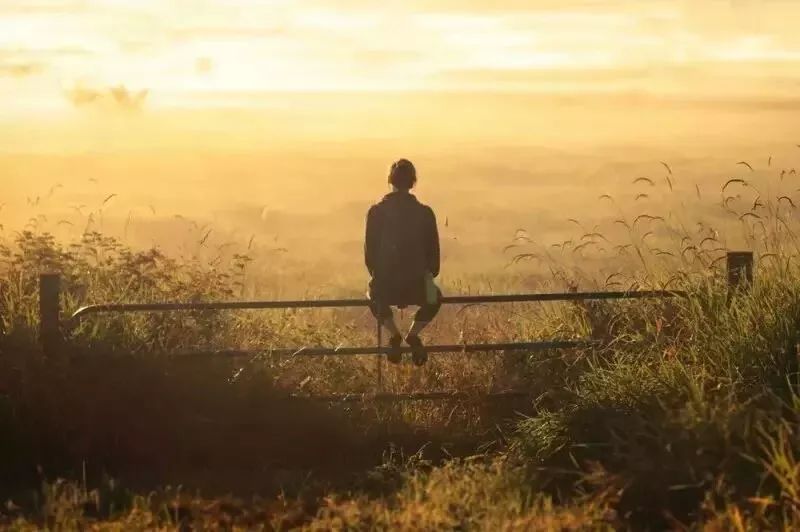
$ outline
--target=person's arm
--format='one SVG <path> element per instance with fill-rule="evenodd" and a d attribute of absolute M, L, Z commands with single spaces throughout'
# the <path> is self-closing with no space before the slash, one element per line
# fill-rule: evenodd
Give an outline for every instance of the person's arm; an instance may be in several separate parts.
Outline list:
<path fill-rule="evenodd" d="M 374 277 L 375 268 L 376 266 L 379 234 L 376 213 L 373 205 L 369 210 L 366 219 L 366 229 L 364 249 L 365 259 L 365 263 L 370 275 Z"/>
<path fill-rule="evenodd" d="M 428 208 L 429 218 L 426 240 L 426 254 L 428 270 L 435 277 L 439 275 L 440 269 L 440 247 L 438 229 L 435 215 L 432 209 Z"/>

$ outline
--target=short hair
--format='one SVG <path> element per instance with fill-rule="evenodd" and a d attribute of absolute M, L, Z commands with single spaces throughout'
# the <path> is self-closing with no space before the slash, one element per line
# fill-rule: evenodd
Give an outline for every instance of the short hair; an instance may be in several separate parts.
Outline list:
<path fill-rule="evenodd" d="M 389 183 L 398 188 L 398 189 L 409 190 L 415 185 L 417 179 L 416 174 L 416 170 L 413 164 L 408 159 L 399 159 L 391 165 L 388 179 Z"/>

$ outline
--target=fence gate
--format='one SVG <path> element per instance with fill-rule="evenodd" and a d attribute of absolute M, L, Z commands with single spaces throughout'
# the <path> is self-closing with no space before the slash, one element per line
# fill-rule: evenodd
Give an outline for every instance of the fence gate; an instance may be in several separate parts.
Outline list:
<path fill-rule="evenodd" d="M 63 346 L 65 330 L 94 315 L 108 313 L 160 312 L 228 310 L 367 307 L 370 302 L 365 299 L 336 299 L 280 301 L 242 301 L 175 303 L 97 304 L 81 307 L 64 321 L 59 317 L 61 282 L 59 274 L 52 273 L 40 275 L 40 342 L 45 356 L 56 357 Z M 313 357 L 334 356 L 377 355 L 378 392 L 374 394 L 343 394 L 331 396 L 316 396 L 311 398 L 327 401 L 360 401 L 366 399 L 380 401 L 404 401 L 429 400 L 466 397 L 465 393 L 444 391 L 398 394 L 383 394 L 382 383 L 383 356 L 389 352 L 382 344 L 380 327 L 376 327 L 376 345 L 357 347 L 304 347 L 261 350 L 224 350 L 182 353 L 186 357 L 244 357 L 266 352 L 278 356 L 304 356 Z M 686 296 L 683 291 L 610 291 L 457 296 L 444 297 L 441 303 L 461 305 L 481 303 L 503 303 L 669 298 Z M 425 346 L 429 353 L 462 353 L 500 351 L 523 351 L 532 352 L 550 350 L 584 348 L 596 345 L 596 341 L 589 339 L 554 339 L 545 341 L 434 345 Z M 728 281 L 731 287 L 742 287 L 753 283 L 753 254 L 749 252 L 729 252 L 728 257 Z M 487 398 L 509 398 L 528 396 L 526 391 L 507 391 L 488 395 Z M 410 353 L 410 347 L 403 346 L 402 353 Z"/>

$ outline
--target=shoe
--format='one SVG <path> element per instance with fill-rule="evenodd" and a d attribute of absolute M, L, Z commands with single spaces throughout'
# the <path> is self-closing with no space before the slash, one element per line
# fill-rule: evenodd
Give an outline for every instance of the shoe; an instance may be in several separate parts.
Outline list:
<path fill-rule="evenodd" d="M 405 339 L 406 343 L 412 348 L 412 361 L 417 366 L 422 366 L 428 361 L 428 354 L 420 338 L 416 335 L 408 334 Z"/>
<path fill-rule="evenodd" d="M 389 351 L 387 354 L 387 360 L 393 364 L 397 364 L 401 363 L 402 359 L 402 354 L 401 347 L 403 339 L 399 334 L 390 338 L 389 343 Z"/>

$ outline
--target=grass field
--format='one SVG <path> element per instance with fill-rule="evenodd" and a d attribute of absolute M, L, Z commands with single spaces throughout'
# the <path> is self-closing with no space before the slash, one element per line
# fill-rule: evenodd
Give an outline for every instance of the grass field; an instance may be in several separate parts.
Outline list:
<path fill-rule="evenodd" d="M 800 305 L 795 179 L 787 169 L 737 166 L 742 176 L 699 187 L 676 183 L 667 163 L 658 178 L 630 179 L 623 197 L 604 197 L 610 211 L 598 224 L 565 220 L 573 235 L 550 243 L 521 229 L 499 239 L 509 269 L 484 276 L 447 277 L 443 287 L 447 294 L 605 287 L 686 289 L 688 298 L 614 303 L 484 306 L 446 310 L 426 334 L 433 341 L 481 341 L 592 337 L 602 341 L 601 348 L 564 352 L 439 355 L 420 371 L 407 364 L 386 370 L 386 391 L 460 390 L 475 396 L 467 400 L 397 404 L 357 403 L 337 405 L 286 397 L 291 393 L 306 395 L 375 390 L 374 357 L 312 359 L 271 357 L 269 347 L 371 344 L 375 323 L 361 311 L 200 312 L 92 318 L 68 333 L 68 348 L 56 359 L 44 360 L 37 346 L 38 273 L 58 270 L 64 279 L 63 312 L 91 302 L 185 301 L 267 296 L 281 292 L 267 282 L 270 262 L 246 247 L 214 256 L 133 247 L 88 225 L 73 238 L 56 238 L 36 224 L 6 231 L 0 250 L 0 350 L 0 495 L 7 501 L 0 522 L 13 529 L 61 528 L 142 529 L 218 528 L 564 530 L 665 528 L 718 530 L 793 529 L 800 525 L 800 399 L 797 376 Z M 729 294 L 724 275 L 724 250 L 741 247 L 757 252 L 757 281 L 749 292 Z M 262 349 L 265 355 L 247 360 L 191 360 L 175 352 L 233 347 Z M 360 294 L 357 283 L 314 289 L 307 279 L 283 279 L 307 296 Z M 509 389 L 527 390 L 532 400 L 486 404 L 479 395 Z"/>

